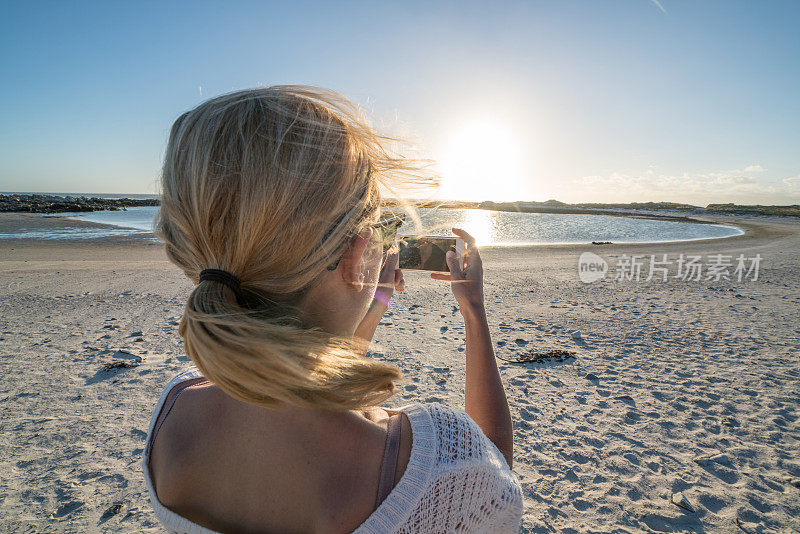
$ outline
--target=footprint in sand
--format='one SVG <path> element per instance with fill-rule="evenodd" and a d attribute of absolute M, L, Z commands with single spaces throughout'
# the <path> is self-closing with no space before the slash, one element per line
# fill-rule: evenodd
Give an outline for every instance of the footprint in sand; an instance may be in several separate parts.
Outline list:
<path fill-rule="evenodd" d="M 702 456 L 694 458 L 694 462 L 710 474 L 729 484 L 735 484 L 739 479 L 739 474 L 732 462 L 731 458 L 724 452 L 719 454 Z"/>
<path fill-rule="evenodd" d="M 71 501 L 61 505 L 50 517 L 57 518 L 66 516 L 74 512 L 84 506 L 84 503 L 80 501 Z"/>

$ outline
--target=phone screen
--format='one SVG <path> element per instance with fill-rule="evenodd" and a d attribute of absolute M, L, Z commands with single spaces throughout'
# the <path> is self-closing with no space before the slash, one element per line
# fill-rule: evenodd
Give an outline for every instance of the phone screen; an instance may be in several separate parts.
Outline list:
<path fill-rule="evenodd" d="M 426 236 L 418 238 L 398 236 L 399 252 L 399 268 L 420 270 L 449 272 L 445 254 L 449 249 L 458 253 L 462 253 L 457 244 L 460 239 L 453 237 Z"/>

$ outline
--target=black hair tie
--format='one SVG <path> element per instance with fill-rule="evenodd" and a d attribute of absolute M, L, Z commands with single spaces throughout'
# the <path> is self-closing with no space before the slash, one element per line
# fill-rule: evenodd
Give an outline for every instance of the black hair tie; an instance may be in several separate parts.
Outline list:
<path fill-rule="evenodd" d="M 229 272 L 219 269 L 209 268 L 211 269 L 205 269 L 200 272 L 199 279 L 200 282 L 208 280 L 213 281 L 217 281 L 226 285 L 236 294 L 237 299 L 241 292 L 241 284 L 238 278 Z"/>

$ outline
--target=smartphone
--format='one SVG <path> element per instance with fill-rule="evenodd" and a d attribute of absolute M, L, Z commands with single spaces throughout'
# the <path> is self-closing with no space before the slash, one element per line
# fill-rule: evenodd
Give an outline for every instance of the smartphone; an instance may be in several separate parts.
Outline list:
<path fill-rule="evenodd" d="M 463 256 L 465 251 L 465 245 L 462 239 L 454 237 L 424 236 L 419 238 L 398 236 L 397 243 L 399 250 L 399 263 L 398 268 L 403 269 L 449 272 L 449 267 L 446 260 L 446 252 L 453 249 L 459 256 Z"/>

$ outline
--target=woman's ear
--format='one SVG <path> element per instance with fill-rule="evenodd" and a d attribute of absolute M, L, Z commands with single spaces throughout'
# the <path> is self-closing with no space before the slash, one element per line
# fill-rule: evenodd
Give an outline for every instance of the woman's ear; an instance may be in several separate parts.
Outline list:
<path fill-rule="evenodd" d="M 363 289 L 365 277 L 363 270 L 365 265 L 364 256 L 369 245 L 374 231 L 372 227 L 367 227 L 354 237 L 343 257 L 341 274 L 345 282 L 359 292 Z"/>

